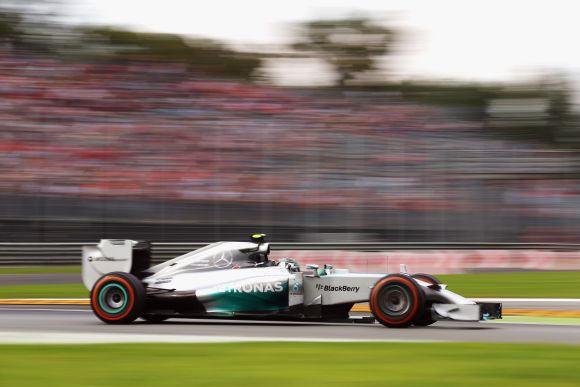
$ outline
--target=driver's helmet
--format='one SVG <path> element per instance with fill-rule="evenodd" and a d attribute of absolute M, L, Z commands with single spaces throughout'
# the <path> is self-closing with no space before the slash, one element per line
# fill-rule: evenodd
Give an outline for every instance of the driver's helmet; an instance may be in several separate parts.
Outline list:
<path fill-rule="evenodd" d="M 295 260 L 291 258 L 283 258 L 279 260 L 279 265 L 284 267 L 286 268 L 291 272 L 298 272 L 300 271 L 300 267 L 299 263 Z"/>

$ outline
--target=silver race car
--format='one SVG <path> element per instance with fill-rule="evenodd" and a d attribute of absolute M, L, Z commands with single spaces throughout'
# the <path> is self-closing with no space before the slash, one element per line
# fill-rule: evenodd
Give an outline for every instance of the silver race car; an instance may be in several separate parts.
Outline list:
<path fill-rule="evenodd" d="M 104 322 L 112 324 L 130 323 L 139 318 L 152 322 L 160 322 L 172 317 L 187 318 L 213 317 L 228 318 L 306 319 L 328 321 L 357 320 L 348 314 L 355 303 L 368 302 L 374 319 L 370 316 L 364 321 L 371 322 L 375 319 L 387 327 L 427 326 L 439 320 L 476 321 L 501 318 L 501 304 L 473 302 L 450 291 L 433 276 L 425 274 L 408 274 L 404 268 L 397 274 L 375 274 L 353 273 L 327 265 L 321 268 L 315 265 L 307 265 L 304 272 L 297 262 L 289 258 L 276 261 L 269 259 L 270 247 L 264 240 L 265 234 L 253 234 L 249 242 L 217 242 L 154 266 L 149 267 L 151 252 L 150 243 L 127 240 L 103 240 L 97 245 L 83 246 L 83 282 L 90 291 L 90 302 L 95 315 Z"/>

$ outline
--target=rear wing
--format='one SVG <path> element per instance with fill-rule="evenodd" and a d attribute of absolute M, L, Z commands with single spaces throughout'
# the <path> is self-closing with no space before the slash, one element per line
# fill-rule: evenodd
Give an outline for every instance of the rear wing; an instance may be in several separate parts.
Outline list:
<path fill-rule="evenodd" d="M 82 276 L 83 282 L 87 289 L 91 290 L 95 282 L 102 276 L 108 273 L 115 272 L 123 272 L 133 274 L 139 278 L 142 278 L 142 272 L 149 268 L 151 259 L 151 246 L 150 242 L 142 241 L 111 239 L 103 239 L 96 245 L 87 245 L 82 247 Z"/>

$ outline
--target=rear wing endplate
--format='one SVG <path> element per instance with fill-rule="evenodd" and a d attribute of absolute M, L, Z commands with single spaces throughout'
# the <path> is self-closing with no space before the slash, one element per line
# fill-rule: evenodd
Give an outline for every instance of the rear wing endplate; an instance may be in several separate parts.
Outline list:
<path fill-rule="evenodd" d="M 123 272 L 135 274 L 139 277 L 141 272 L 149 267 L 150 255 L 150 243 L 131 240 L 109 239 L 103 239 L 96 245 L 91 245 L 83 246 L 82 251 L 82 276 L 83 282 L 87 289 L 91 290 L 95 282 L 102 276 L 108 273 L 115 272 Z"/>

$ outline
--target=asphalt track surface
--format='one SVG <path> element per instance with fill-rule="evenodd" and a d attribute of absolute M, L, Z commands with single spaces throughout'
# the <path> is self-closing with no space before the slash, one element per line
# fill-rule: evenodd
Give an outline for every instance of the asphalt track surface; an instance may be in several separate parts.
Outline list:
<path fill-rule="evenodd" d="M 566 325 L 514 324 L 508 323 L 465 323 L 439 322 L 430 327 L 399 329 L 389 329 L 375 323 L 371 324 L 249 321 L 206 319 L 195 320 L 173 319 L 160 324 L 150 324 L 139 321 L 129 325 L 107 325 L 99 321 L 87 307 L 3 306 L 0 309 L 0 342 L 48 342 L 61 342 L 59 338 L 64 342 L 112 342 L 153 341 L 159 342 L 236 341 L 302 341 L 307 340 L 330 341 L 432 341 L 455 342 L 523 342 L 580 344 L 580 326 Z"/>

